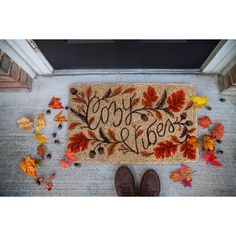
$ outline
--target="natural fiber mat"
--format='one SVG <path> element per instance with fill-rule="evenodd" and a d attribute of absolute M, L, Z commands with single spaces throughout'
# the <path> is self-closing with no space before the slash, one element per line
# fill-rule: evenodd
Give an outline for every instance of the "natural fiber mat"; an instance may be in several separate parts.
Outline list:
<path fill-rule="evenodd" d="M 189 97 L 196 95 L 195 87 L 191 85 L 175 84 L 156 84 L 135 83 L 133 84 L 74 84 L 70 86 L 69 99 L 68 148 L 77 155 L 79 163 L 153 163 L 167 163 L 194 162 L 198 160 L 198 150 L 193 147 L 190 142 L 197 134 L 196 127 L 196 111 Z"/>

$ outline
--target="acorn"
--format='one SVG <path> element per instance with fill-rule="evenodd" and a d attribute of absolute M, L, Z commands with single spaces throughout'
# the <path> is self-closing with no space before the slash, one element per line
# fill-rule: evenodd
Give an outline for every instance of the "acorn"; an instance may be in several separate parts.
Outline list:
<path fill-rule="evenodd" d="M 58 127 L 58 129 L 62 129 L 62 124 L 59 124 Z"/>
<path fill-rule="evenodd" d="M 51 159 L 51 154 L 49 154 L 51 153 L 47 154 L 47 159 Z"/>
<path fill-rule="evenodd" d="M 80 167 L 80 164 L 78 163 L 74 163 L 75 168 L 76 167 Z"/>
<path fill-rule="evenodd" d="M 211 110 L 213 109 L 209 106 L 205 106 L 205 107 L 207 110 Z"/>
<path fill-rule="evenodd" d="M 73 88 L 71 88 L 70 91 L 72 95 L 74 95 L 79 91 L 77 89 Z"/>
<path fill-rule="evenodd" d="M 89 157 L 92 158 L 94 158 L 96 154 L 95 150 L 91 150 L 89 153 Z"/>
<path fill-rule="evenodd" d="M 141 119 L 144 121 L 148 121 L 148 116 L 145 114 L 141 114 Z"/>
<path fill-rule="evenodd" d="M 68 110 L 68 106 L 67 107 L 66 105 L 65 110 Z"/>
<path fill-rule="evenodd" d="M 51 112 L 52 111 L 48 110 L 47 109 L 46 114 L 51 114 Z"/>
<path fill-rule="evenodd" d="M 60 141 L 56 139 L 54 142 L 55 144 L 59 144 L 60 142 Z"/>
<path fill-rule="evenodd" d="M 221 103 L 222 102 L 223 102 L 227 101 L 223 98 L 220 98 Z"/>
<path fill-rule="evenodd" d="M 98 150 L 99 154 L 101 154 L 101 155 L 105 153 L 104 150 L 104 148 L 103 147 L 99 147 Z"/>
<path fill-rule="evenodd" d="M 217 143 L 221 144 L 222 142 L 222 140 L 216 140 Z"/>
<path fill-rule="evenodd" d="M 217 154 L 223 154 L 224 153 L 223 150 L 217 150 L 217 152 L 216 150 Z"/>
<path fill-rule="evenodd" d="M 52 136 L 54 138 L 58 135 L 55 133 L 53 133 Z"/>
<path fill-rule="evenodd" d="M 182 120 L 187 118 L 187 113 L 185 112 L 183 112 L 180 117 L 181 117 Z"/>
<path fill-rule="evenodd" d="M 194 123 L 190 120 L 189 120 L 184 123 L 188 126 L 194 125 L 192 124 Z"/>

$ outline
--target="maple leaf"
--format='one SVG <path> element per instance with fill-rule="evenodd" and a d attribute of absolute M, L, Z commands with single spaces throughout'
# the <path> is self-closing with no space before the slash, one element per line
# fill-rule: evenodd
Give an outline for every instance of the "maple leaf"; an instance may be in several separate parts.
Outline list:
<path fill-rule="evenodd" d="M 157 94 L 155 90 L 152 86 L 149 86 L 146 92 L 143 92 L 143 96 L 144 98 L 142 100 L 142 105 L 145 107 L 149 108 L 153 107 L 155 102 L 156 102 L 158 98 Z"/>
<path fill-rule="evenodd" d="M 192 179 L 192 168 L 184 164 L 181 164 L 181 168 L 180 168 L 182 179 L 186 179 L 188 181 Z"/>
<path fill-rule="evenodd" d="M 45 125 L 44 114 L 40 113 L 39 115 L 38 113 L 38 117 L 35 119 L 35 121 L 37 124 L 37 126 L 35 128 L 36 132 L 40 132 L 44 127 L 45 129 Z"/>
<path fill-rule="evenodd" d="M 188 142 L 187 140 L 188 144 L 189 144 L 195 149 L 197 149 L 199 147 L 200 143 L 197 137 L 193 136 L 189 136 L 188 138 Z"/>
<path fill-rule="evenodd" d="M 60 101 L 60 98 L 57 98 L 53 96 L 51 99 L 50 103 L 48 105 L 49 108 L 56 109 L 62 109 L 63 107 Z"/>
<path fill-rule="evenodd" d="M 204 96 L 191 96 L 190 98 L 193 103 L 195 104 L 194 107 L 197 108 L 201 108 L 207 104 L 208 102 L 208 98 Z"/>
<path fill-rule="evenodd" d="M 19 165 L 21 169 L 25 172 L 25 174 L 29 176 L 36 177 L 37 173 L 36 175 L 37 168 L 36 165 L 36 161 L 29 155 L 25 157 L 23 161 L 21 161 Z"/>
<path fill-rule="evenodd" d="M 196 159 L 196 150 L 192 147 L 194 146 L 190 145 L 188 141 L 185 141 L 181 146 L 180 151 L 184 153 L 183 154 L 184 157 L 189 159 L 192 160 Z"/>
<path fill-rule="evenodd" d="M 76 157 L 74 152 L 73 152 L 69 149 L 67 149 L 64 154 L 64 155 L 66 159 L 69 163 L 73 163 L 73 162 L 77 161 L 77 157 Z"/>
<path fill-rule="evenodd" d="M 46 135 L 44 134 L 40 134 L 36 133 L 35 132 L 34 137 L 37 141 L 39 144 L 45 144 L 46 142 Z"/>
<path fill-rule="evenodd" d="M 169 104 L 168 110 L 170 110 L 174 112 L 179 112 L 183 107 L 185 103 L 185 94 L 183 90 L 179 90 L 175 92 L 170 95 L 167 100 L 168 106 Z"/>
<path fill-rule="evenodd" d="M 31 130 L 34 124 L 34 122 L 33 122 L 28 119 L 24 117 L 21 117 L 17 122 L 19 126 L 20 129 L 27 130 Z"/>
<path fill-rule="evenodd" d="M 204 156 L 204 161 L 207 163 L 209 163 L 214 166 L 222 166 L 222 165 L 217 159 L 216 161 L 216 157 L 213 151 L 209 151 L 205 153 Z"/>
<path fill-rule="evenodd" d="M 207 116 L 205 116 L 203 117 L 198 119 L 198 125 L 202 128 L 208 128 L 212 123 L 211 119 Z"/>
<path fill-rule="evenodd" d="M 63 159 L 61 159 L 60 162 L 60 166 L 63 168 L 68 168 L 70 165 L 71 164 L 67 161 Z"/>
<path fill-rule="evenodd" d="M 206 133 L 203 137 L 203 146 L 205 150 L 208 150 L 213 151 L 215 147 L 215 142 L 211 136 L 210 135 L 206 135 Z"/>
<path fill-rule="evenodd" d="M 63 115 L 63 111 L 61 111 L 54 117 L 54 121 L 55 121 L 62 125 L 64 122 L 67 122 L 67 120 L 65 116 Z"/>
<path fill-rule="evenodd" d="M 71 143 L 69 143 L 68 147 L 71 151 L 75 153 L 78 152 L 86 150 L 88 147 L 88 145 L 91 140 L 86 137 L 82 132 L 80 132 L 76 134 L 69 138 L 69 141 L 70 139 Z"/>
<path fill-rule="evenodd" d="M 220 123 L 217 123 L 215 126 L 214 131 L 213 129 L 211 133 L 212 135 L 212 136 L 218 140 L 219 140 L 223 137 L 224 133 L 224 125 Z"/>
<path fill-rule="evenodd" d="M 173 142 L 169 141 L 164 141 L 160 142 L 154 149 L 153 148 L 155 156 L 158 158 L 163 158 L 170 157 L 170 156 L 175 154 L 177 150 L 177 144 L 176 146 Z"/>

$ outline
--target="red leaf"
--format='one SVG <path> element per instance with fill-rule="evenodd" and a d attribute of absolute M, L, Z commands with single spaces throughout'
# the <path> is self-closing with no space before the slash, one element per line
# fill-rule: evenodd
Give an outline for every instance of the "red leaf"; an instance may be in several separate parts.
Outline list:
<path fill-rule="evenodd" d="M 143 134 L 143 130 L 140 130 L 136 133 L 135 138 L 137 138 Z"/>
<path fill-rule="evenodd" d="M 71 149 L 71 151 L 75 153 L 78 152 L 86 150 L 88 147 L 89 143 L 91 140 L 86 137 L 82 132 L 80 132 L 69 138 L 70 142 L 71 141 L 68 146 L 69 149 Z"/>
<path fill-rule="evenodd" d="M 73 152 L 69 149 L 67 149 L 64 154 L 65 158 L 69 163 L 73 163 L 73 162 L 77 161 L 77 159 L 74 152 Z"/>
<path fill-rule="evenodd" d="M 88 99 L 89 99 L 92 93 L 92 89 L 90 85 L 86 90 L 86 92 L 85 92 Z"/>
<path fill-rule="evenodd" d="M 62 109 L 63 107 L 61 104 L 60 99 L 55 97 L 52 97 L 50 103 L 48 105 L 49 108 L 56 109 Z"/>
<path fill-rule="evenodd" d="M 44 144 L 39 144 L 37 148 L 37 154 L 41 157 L 43 157 L 45 152 L 45 148 Z"/>
<path fill-rule="evenodd" d="M 69 162 L 64 160 L 63 158 L 61 161 L 60 159 L 60 166 L 63 168 L 67 168 L 71 165 L 70 164 Z"/>
<path fill-rule="evenodd" d="M 150 155 L 154 154 L 147 151 L 142 151 L 140 152 L 142 156 L 147 157 L 152 156 Z"/>
<path fill-rule="evenodd" d="M 49 177 L 50 182 L 51 181 L 55 179 L 56 173 L 51 174 Z"/>
<path fill-rule="evenodd" d="M 136 89 L 132 87 L 127 88 L 122 94 L 125 94 L 134 92 Z"/>
<path fill-rule="evenodd" d="M 137 98 L 133 100 L 131 104 L 131 107 L 136 106 L 138 103 L 140 99 L 138 98 Z"/>
<path fill-rule="evenodd" d="M 198 125 L 203 128 L 208 128 L 212 123 L 211 119 L 207 116 L 205 116 L 203 117 L 198 119 Z"/>
<path fill-rule="evenodd" d="M 143 93 L 143 97 L 144 97 L 142 100 L 142 105 L 145 107 L 153 107 L 154 103 L 156 102 L 158 98 L 157 94 L 155 90 L 152 86 L 149 86 L 146 92 Z"/>
<path fill-rule="evenodd" d="M 181 182 L 184 187 L 192 187 L 192 178 L 191 180 L 183 179 L 182 178 Z"/>
<path fill-rule="evenodd" d="M 165 158 L 170 157 L 170 156 L 175 154 L 177 150 L 177 144 L 176 146 L 173 142 L 169 141 L 163 141 L 159 143 L 154 149 L 154 153 L 157 158 Z"/>
<path fill-rule="evenodd" d="M 215 160 L 210 163 L 214 166 L 223 166 L 219 161 Z"/>
<path fill-rule="evenodd" d="M 215 154 L 211 151 L 209 151 L 205 153 L 204 156 L 204 160 L 206 163 L 210 163 L 214 161 L 216 158 Z"/>
<path fill-rule="evenodd" d="M 190 145 L 186 140 L 181 146 L 180 151 L 184 153 L 183 154 L 184 157 L 189 159 L 192 160 L 196 159 L 196 150 L 194 149 L 192 145 Z"/>
<path fill-rule="evenodd" d="M 224 125 L 220 123 L 219 123 L 215 125 L 215 128 L 211 133 L 213 137 L 219 140 L 223 137 L 224 133 Z"/>
<path fill-rule="evenodd" d="M 120 94 L 122 90 L 122 86 L 118 87 L 113 91 L 111 96 L 116 96 Z"/>
<path fill-rule="evenodd" d="M 183 108 L 185 101 L 185 94 L 183 90 L 179 90 L 171 94 L 168 98 L 167 102 L 169 106 L 168 109 L 174 112 L 178 112 Z"/>
<path fill-rule="evenodd" d="M 48 191 L 52 191 L 51 190 L 53 186 L 53 184 L 50 180 L 47 184 L 46 182 L 46 185 L 45 185 Z"/>

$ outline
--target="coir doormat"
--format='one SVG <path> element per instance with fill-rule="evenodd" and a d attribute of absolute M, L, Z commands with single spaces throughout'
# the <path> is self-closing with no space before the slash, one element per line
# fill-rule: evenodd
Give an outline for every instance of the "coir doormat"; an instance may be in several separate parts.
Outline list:
<path fill-rule="evenodd" d="M 194 149 L 190 142 L 198 135 L 196 130 L 197 124 L 196 111 L 189 97 L 196 95 L 195 87 L 191 85 L 175 84 L 156 84 L 135 83 L 133 84 L 74 84 L 70 86 L 69 99 L 68 149 L 76 153 L 79 163 L 148 163 L 169 163 L 194 162 L 198 160 L 198 150 Z"/>

